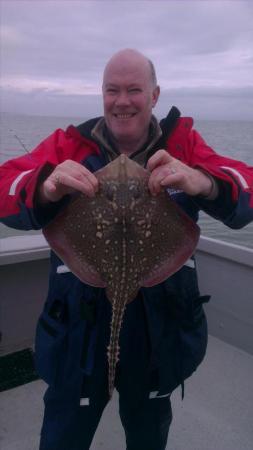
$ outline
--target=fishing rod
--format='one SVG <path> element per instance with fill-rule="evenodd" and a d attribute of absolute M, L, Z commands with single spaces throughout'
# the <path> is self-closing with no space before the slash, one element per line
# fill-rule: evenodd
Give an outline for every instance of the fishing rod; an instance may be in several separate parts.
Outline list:
<path fill-rule="evenodd" d="M 30 154 L 30 153 L 23 142 L 22 141 L 17 134 L 14 133 L 13 130 L 9 130 L 13 133 L 13 135 L 18 141 L 27 154 L 31 155 Z"/>

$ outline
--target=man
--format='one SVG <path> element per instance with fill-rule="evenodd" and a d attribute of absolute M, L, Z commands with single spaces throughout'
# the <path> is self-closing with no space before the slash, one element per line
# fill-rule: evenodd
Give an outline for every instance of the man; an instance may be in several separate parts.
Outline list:
<path fill-rule="evenodd" d="M 168 189 L 176 202 L 196 221 L 199 208 L 233 228 L 240 228 L 253 220 L 253 170 L 240 162 L 217 155 L 192 128 L 192 118 L 181 118 L 175 106 L 159 124 L 152 113 L 160 94 L 153 65 L 145 56 L 134 50 L 125 49 L 115 54 L 106 65 L 103 82 L 104 117 L 93 119 L 77 127 L 70 126 L 66 131 L 57 130 L 43 142 L 30 154 L 4 164 L 1 169 L 1 220 L 8 225 L 22 229 L 41 228 L 51 221 L 64 206 L 74 192 L 80 191 L 89 196 L 94 196 L 98 188 L 98 181 L 93 173 L 123 152 L 150 170 L 149 187 L 152 195 L 157 195 L 164 188 Z M 120 360 L 117 367 L 116 387 L 119 392 L 120 415 L 125 432 L 128 450 L 165 450 L 171 417 L 170 393 L 193 373 L 204 357 L 207 343 L 206 319 L 201 304 L 209 299 L 199 295 L 194 257 L 190 265 L 185 266 L 162 284 L 149 288 L 142 288 L 134 301 L 127 306 L 120 337 Z M 45 411 L 41 437 L 40 450 L 84 450 L 89 448 L 104 408 L 108 401 L 106 348 L 108 344 L 111 310 L 103 289 L 91 287 L 82 283 L 72 274 L 63 270 L 63 264 L 56 255 L 52 254 L 48 297 L 37 327 L 36 342 L 36 364 L 39 374 L 49 385 L 45 398 Z"/>

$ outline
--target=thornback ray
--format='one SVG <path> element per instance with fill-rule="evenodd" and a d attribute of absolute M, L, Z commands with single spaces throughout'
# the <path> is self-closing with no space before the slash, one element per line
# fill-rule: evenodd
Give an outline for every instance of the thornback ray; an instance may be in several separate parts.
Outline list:
<path fill-rule="evenodd" d="M 113 391 L 116 367 L 119 357 L 119 339 L 121 326 L 126 305 L 134 299 L 141 287 L 149 287 L 162 282 L 182 267 L 195 250 L 200 234 L 199 228 L 177 205 L 164 189 L 158 196 L 152 196 L 148 187 L 149 172 L 123 154 L 95 173 L 99 181 L 99 190 L 93 198 L 80 194 L 71 201 L 43 231 L 44 235 L 50 246 L 68 267 L 81 281 L 90 285 L 105 288 L 107 297 L 112 305 L 112 314 L 110 334 L 110 342 L 108 348 L 109 394 Z"/>

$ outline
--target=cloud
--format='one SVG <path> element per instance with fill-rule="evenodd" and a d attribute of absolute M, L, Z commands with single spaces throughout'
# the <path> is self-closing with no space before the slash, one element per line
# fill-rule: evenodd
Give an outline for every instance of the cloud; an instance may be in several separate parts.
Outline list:
<path fill-rule="evenodd" d="M 101 93 L 101 88 L 96 85 L 82 82 L 84 81 L 73 79 L 62 80 L 60 79 L 41 79 L 22 77 L 11 77 L 7 78 L 2 78 L 1 83 L 1 87 L 3 90 L 26 94 L 38 92 L 45 92 L 53 94 L 62 95 L 66 96 L 69 95 L 76 95 L 80 96 L 87 95 L 97 95 Z"/>
<path fill-rule="evenodd" d="M 94 96 L 100 93 L 103 68 L 109 57 L 117 50 L 127 47 L 137 48 L 151 58 L 156 66 L 158 78 L 163 91 L 172 90 L 177 97 L 180 92 L 191 99 L 194 95 L 201 99 L 204 95 L 210 100 L 210 88 L 219 90 L 219 97 L 224 100 L 234 96 L 239 101 L 239 92 L 243 103 L 246 97 L 243 93 L 253 86 L 252 72 L 253 68 L 253 6 L 251 2 L 227 1 L 87 1 L 26 1 L 2 0 L 2 9 L 1 86 L 4 97 L 1 108 L 10 109 L 10 96 L 12 108 L 15 108 L 15 97 L 21 96 L 28 109 L 35 110 L 29 102 L 33 96 L 44 96 L 43 112 L 46 108 L 46 100 L 50 103 L 53 97 L 57 108 L 57 100 L 60 113 L 67 98 L 76 100 L 77 110 L 79 106 L 78 95 L 82 98 L 88 94 Z M 223 114 L 228 114 L 225 106 Z"/>

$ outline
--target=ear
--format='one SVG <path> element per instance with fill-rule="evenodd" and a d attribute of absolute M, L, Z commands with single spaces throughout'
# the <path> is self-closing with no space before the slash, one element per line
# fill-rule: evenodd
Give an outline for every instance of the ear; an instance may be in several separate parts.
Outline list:
<path fill-rule="evenodd" d="M 160 93 L 160 88 L 159 86 L 155 86 L 157 87 L 153 90 L 152 97 L 152 108 L 154 108 L 158 100 Z"/>

